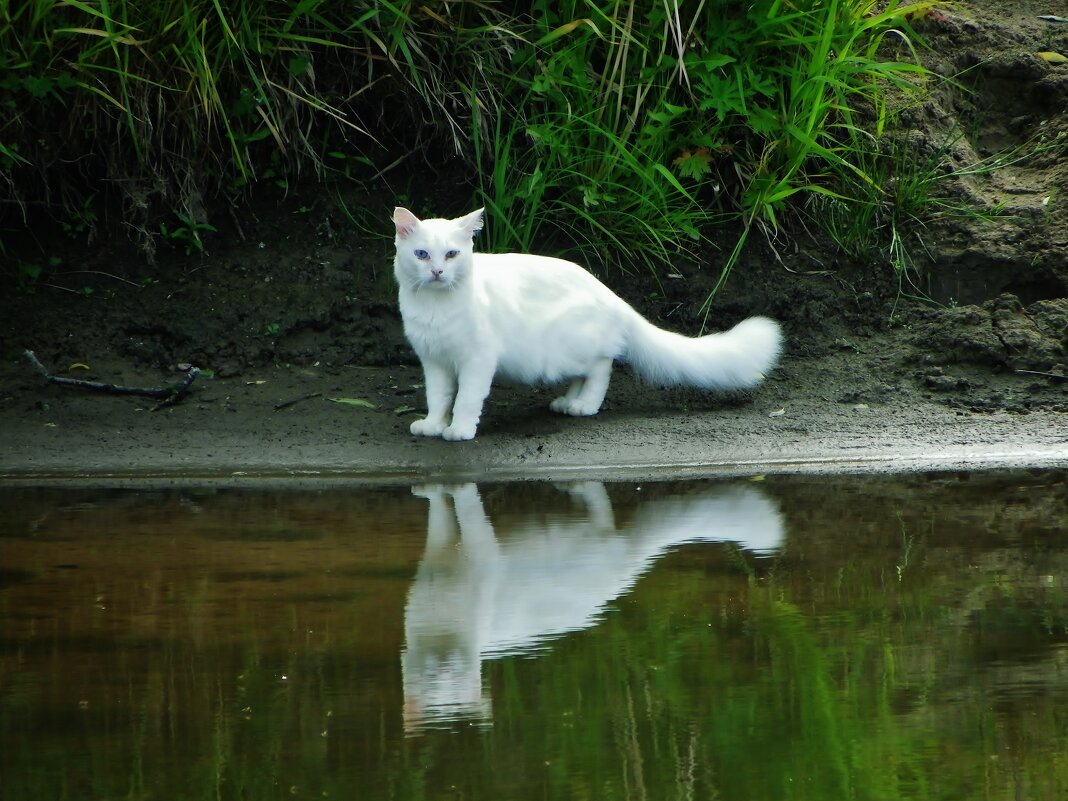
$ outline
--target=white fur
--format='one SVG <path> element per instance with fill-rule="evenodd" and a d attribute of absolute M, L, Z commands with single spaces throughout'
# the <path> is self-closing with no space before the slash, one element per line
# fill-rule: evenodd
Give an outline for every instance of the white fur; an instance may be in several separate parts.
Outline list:
<path fill-rule="evenodd" d="M 394 266 L 405 333 L 423 365 L 429 414 L 411 425 L 411 433 L 465 441 L 473 438 L 495 374 L 525 384 L 570 382 L 567 391 L 549 405 L 554 411 L 577 416 L 596 415 L 605 397 L 614 360 L 626 361 L 639 376 L 661 385 L 682 385 L 708 389 L 736 389 L 757 386 L 777 361 L 781 348 L 781 332 L 775 320 L 753 316 L 726 332 L 691 338 L 657 328 L 579 265 L 561 259 L 522 254 L 474 254 L 472 237 L 482 228 L 482 209 L 455 220 L 419 219 L 405 208 L 394 211 L 397 250 Z"/>

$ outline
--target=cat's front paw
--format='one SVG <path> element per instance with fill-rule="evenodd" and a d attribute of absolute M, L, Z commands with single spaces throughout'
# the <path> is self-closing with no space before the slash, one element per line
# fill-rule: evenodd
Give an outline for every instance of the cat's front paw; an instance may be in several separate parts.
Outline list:
<path fill-rule="evenodd" d="M 441 436 L 446 427 L 444 423 L 440 421 L 435 421 L 428 418 L 413 421 L 410 427 L 410 434 L 418 436 L 429 436 L 427 437 Z"/>
<path fill-rule="evenodd" d="M 442 435 L 443 439 L 451 441 L 460 441 L 471 440 L 475 437 L 476 431 L 476 424 L 471 424 L 467 425 L 454 423 L 442 430 Z"/>
<path fill-rule="evenodd" d="M 557 413 L 566 414 L 566 410 L 571 401 L 572 400 L 565 396 L 561 396 L 554 399 L 550 404 L 550 410 Z"/>

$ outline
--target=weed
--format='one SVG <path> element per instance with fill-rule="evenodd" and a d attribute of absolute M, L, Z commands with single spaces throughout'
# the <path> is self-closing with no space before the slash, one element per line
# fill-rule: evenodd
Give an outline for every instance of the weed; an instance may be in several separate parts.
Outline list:
<path fill-rule="evenodd" d="M 863 106 L 876 129 L 886 124 L 882 89 L 891 85 L 907 89 L 924 70 L 910 62 L 880 61 L 874 55 L 888 34 L 908 43 L 906 17 L 935 3 L 891 3 L 878 9 L 870 0 L 783 3 L 769 0 L 740 5 L 720 0 L 658 4 L 536 3 L 535 24 L 504 75 L 486 73 L 491 85 L 500 87 L 498 104 L 490 106 L 470 87 L 471 134 L 480 195 L 489 212 L 488 238 L 495 249 L 527 249 L 546 238 L 609 261 L 629 259 L 657 270 L 681 249 L 711 247 L 710 224 L 738 220 L 743 231 L 726 260 L 713 294 L 725 283 L 754 224 L 774 232 L 789 202 L 799 193 L 834 196 L 828 184 L 836 171 L 849 171 L 860 180 L 869 180 L 851 157 L 861 131 L 857 107 Z"/>
<path fill-rule="evenodd" d="M 147 214 L 152 198 L 163 200 L 171 210 L 187 210 L 203 194 L 239 191 L 257 181 L 260 168 L 275 157 L 276 181 L 283 182 L 302 167 L 324 170 L 323 156 L 310 132 L 317 121 L 328 121 L 349 137 L 372 141 L 351 114 L 334 107 L 338 97 L 358 96 L 387 76 L 396 64 L 395 51 L 405 46 L 409 12 L 388 2 L 361 0 L 354 7 L 320 0 L 244 2 L 237 0 L 166 0 L 150 3 L 116 0 L 103 3 L 30 0 L 0 7 L 0 103 L 7 117 L 0 149 L 0 198 L 25 206 L 31 201 L 78 212 L 88 203 L 109 201 L 107 197 L 93 199 L 89 190 L 106 174 L 131 211 Z"/>
<path fill-rule="evenodd" d="M 513 125 L 510 109 L 499 111 L 491 126 L 484 126 L 491 134 L 492 164 L 479 166 L 483 197 L 503 231 L 490 232 L 511 245 L 529 249 L 532 240 L 553 237 L 595 254 L 601 262 L 632 261 L 656 269 L 689 244 L 696 247 L 713 215 L 697 196 L 710 186 L 709 171 L 694 168 L 694 159 L 675 172 L 670 167 L 689 138 L 683 131 L 685 89 L 679 78 L 680 52 L 671 49 L 663 38 L 670 16 L 666 7 L 645 8 L 635 3 L 599 9 L 572 4 L 542 4 L 535 44 L 516 55 L 523 68 L 513 75 L 509 94 L 516 97 L 515 108 L 523 110 Z M 595 11 L 588 19 L 579 15 L 582 10 Z M 476 155 L 483 150 L 475 140 Z"/>
<path fill-rule="evenodd" d="M 72 239 L 91 239 L 96 230 L 97 214 L 94 205 L 96 194 L 90 194 L 84 198 L 76 208 L 72 208 L 61 225 L 65 234 Z"/>
<path fill-rule="evenodd" d="M 348 204 L 340 192 L 336 192 L 335 196 L 337 208 L 353 228 L 364 236 L 374 239 L 384 239 L 388 236 L 383 230 L 381 223 L 382 214 L 364 204 L 352 205 Z M 411 203 L 409 198 L 398 196 L 396 200 L 397 204 L 406 206 Z M 393 238 L 389 236 L 390 242 Z"/>
<path fill-rule="evenodd" d="M 187 256 L 195 252 L 204 253 L 203 234 L 217 232 L 216 228 L 209 224 L 196 221 L 192 216 L 178 214 L 179 225 L 170 228 L 164 223 L 160 224 L 159 231 L 164 240 L 183 247 Z"/>
<path fill-rule="evenodd" d="M 1046 197 L 1041 202 L 1042 213 L 1044 220 L 1048 223 L 1054 209 L 1060 202 L 1061 192 L 1059 188 L 1054 187 Z"/>
<path fill-rule="evenodd" d="M 0 13 L 0 105 L 11 112 L 0 143 L 0 200 L 62 205 L 74 235 L 90 235 L 97 220 L 87 214 L 102 203 L 122 201 L 131 229 L 153 232 L 192 253 L 203 251 L 203 234 L 214 230 L 191 213 L 217 194 L 237 194 L 265 181 L 288 193 L 297 174 L 381 175 L 418 152 L 439 163 L 451 152 L 467 161 L 488 216 L 486 237 L 493 249 L 574 250 L 602 263 L 638 263 L 658 274 L 681 250 L 704 254 L 713 247 L 711 225 L 730 221 L 740 232 L 717 280 L 722 287 L 754 226 L 773 233 L 798 198 L 815 194 L 850 202 L 834 185 L 837 175 L 850 174 L 861 184 L 874 182 L 855 158 L 858 143 L 885 126 L 885 86 L 907 89 L 923 71 L 910 61 L 879 60 L 875 53 L 890 36 L 910 50 L 907 17 L 935 5 L 932 1 L 762 0 L 741 4 L 723 0 L 535 0 L 530 5 L 434 0 L 419 4 L 364 0 L 342 5 L 324 0 L 162 0 L 156 3 L 29 0 Z M 160 202 L 180 223 L 157 225 Z"/>
<path fill-rule="evenodd" d="M 956 155 L 964 136 L 955 128 L 938 144 L 930 148 L 910 137 L 897 134 L 859 140 L 853 152 L 853 161 L 865 178 L 859 181 L 855 173 L 839 171 L 833 192 L 814 195 L 805 214 L 812 224 L 829 235 L 849 258 L 886 264 L 895 276 L 899 296 L 933 303 L 922 288 L 923 280 L 912 254 L 923 247 L 924 231 L 932 222 L 951 219 L 975 222 L 991 221 L 1005 214 L 1001 203 L 982 208 L 960 191 L 960 184 L 981 180 L 999 170 L 1061 147 L 1059 140 L 1045 141 L 1037 139 L 964 165 L 956 165 Z"/>
<path fill-rule="evenodd" d="M 31 295 L 36 293 L 38 279 L 40 278 L 42 272 L 42 268 L 39 264 L 24 261 L 20 259 L 15 262 L 15 283 L 17 290 L 23 293 Z"/>
<path fill-rule="evenodd" d="M 63 263 L 61 258 L 57 256 L 51 256 L 43 262 L 35 260 L 28 261 L 22 258 L 16 258 L 12 260 L 14 268 L 14 285 L 17 291 L 29 295 L 36 294 L 38 286 L 43 285 L 42 278 L 47 271 L 53 271 Z M 0 249 L 1 256 L 4 250 Z"/>
<path fill-rule="evenodd" d="M 767 78 L 754 84 L 753 98 L 743 107 L 726 106 L 725 112 L 741 116 L 755 135 L 742 143 L 751 149 L 736 165 L 742 178 L 741 204 L 743 228 L 704 307 L 706 311 L 737 261 L 754 225 L 775 233 L 787 203 L 799 194 L 829 197 L 848 203 L 850 199 L 830 186 L 833 175 L 849 174 L 858 183 L 872 185 L 872 179 L 855 160 L 857 143 L 871 134 L 861 127 L 860 118 L 866 115 L 868 128 L 880 133 L 886 125 L 885 90 L 889 85 L 909 92 L 910 80 L 926 73 L 915 61 L 880 60 L 875 55 L 889 35 L 909 45 L 907 17 L 936 4 L 931 2 L 877 4 L 869 0 L 753 5 L 749 14 L 760 39 L 747 39 L 749 47 L 729 66 L 739 82 L 743 73 Z M 774 50 L 759 45 L 775 43 Z"/>
<path fill-rule="evenodd" d="M 345 177 L 350 179 L 355 178 L 357 172 L 369 168 L 374 168 L 374 162 L 366 156 L 355 154 L 351 154 L 338 150 L 326 150 L 327 164 L 341 172 Z"/>

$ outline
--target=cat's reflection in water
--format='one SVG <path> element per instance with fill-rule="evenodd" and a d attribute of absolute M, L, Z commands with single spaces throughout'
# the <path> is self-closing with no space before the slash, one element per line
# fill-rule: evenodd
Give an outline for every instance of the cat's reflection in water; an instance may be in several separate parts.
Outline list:
<path fill-rule="evenodd" d="M 778 549 L 783 536 L 783 522 L 775 504 L 754 485 L 718 485 L 705 490 L 642 502 L 624 528 L 617 528 L 608 494 L 602 484 L 588 481 L 569 488 L 585 507 L 585 518 L 549 520 L 541 514 L 508 530 L 500 541 L 484 510 L 477 485 L 419 487 L 412 492 L 429 500 L 427 546 L 410 591 L 405 614 L 405 645 L 402 657 L 406 731 L 455 720 L 490 721 L 492 701 L 482 683 L 482 660 L 534 651 L 556 636 L 595 625 L 607 603 L 625 594 L 658 557 L 674 546 L 695 542 L 733 542 L 748 550 L 765 553 Z"/>

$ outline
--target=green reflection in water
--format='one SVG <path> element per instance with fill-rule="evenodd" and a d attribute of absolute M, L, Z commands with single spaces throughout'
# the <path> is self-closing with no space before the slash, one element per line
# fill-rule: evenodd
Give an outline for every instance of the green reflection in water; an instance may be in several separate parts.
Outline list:
<path fill-rule="evenodd" d="M 512 799 L 1052 799 L 1068 797 L 1068 490 L 1064 473 L 900 478 L 774 478 L 763 482 L 555 486 L 536 484 L 443 488 L 328 489 L 317 492 L 183 489 L 164 492 L 0 490 L 0 782 L 4 799 Z"/>

